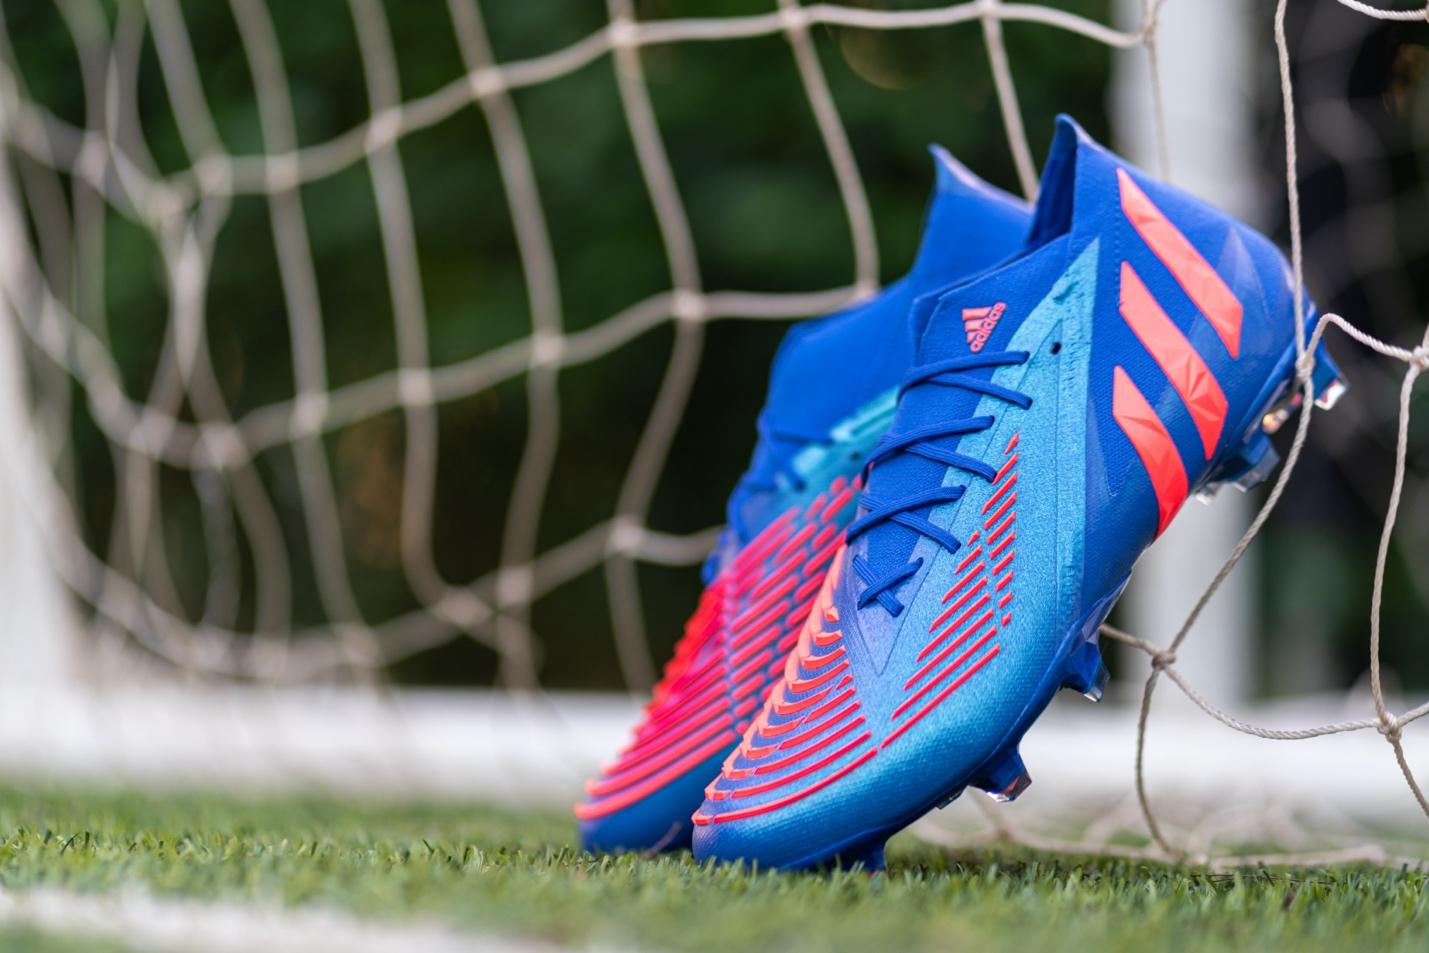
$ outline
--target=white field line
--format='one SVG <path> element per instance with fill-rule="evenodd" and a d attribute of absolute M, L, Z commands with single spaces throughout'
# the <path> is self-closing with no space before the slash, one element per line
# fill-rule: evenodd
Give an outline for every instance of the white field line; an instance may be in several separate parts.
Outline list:
<path fill-rule="evenodd" d="M 135 888 L 101 895 L 44 888 L 18 891 L 0 890 L 0 924 L 36 929 L 55 934 L 112 941 L 145 953 L 299 953 L 338 951 L 345 953 L 390 953 L 417 949 L 425 953 L 559 953 L 569 948 L 523 938 L 465 931 L 437 922 L 374 921 L 326 908 L 283 909 L 275 907 L 163 898 Z"/>
<path fill-rule="evenodd" d="M 0 783 L 54 782 L 147 789 L 205 789 L 247 794 L 305 791 L 360 797 L 453 799 L 563 809 L 579 798 L 583 782 L 619 747 L 638 713 L 637 699 L 610 695 L 521 695 L 480 692 L 399 691 L 382 694 L 347 688 L 274 689 L 169 685 L 117 690 L 0 693 Z M 1412 820 L 1415 809 L 1384 738 L 1372 730 L 1301 741 L 1268 741 L 1231 731 L 1168 693 L 1153 708 L 1147 766 L 1150 796 L 1200 801 L 1217 806 L 1274 801 L 1286 808 L 1329 809 L 1390 822 Z M 1090 703 L 1064 693 L 1026 736 L 1021 750 L 1036 784 L 1014 807 L 1016 816 L 1061 815 L 1073 804 L 1104 805 L 1131 792 L 1136 710 L 1127 705 Z M 1257 724 L 1291 727 L 1363 716 L 1369 700 L 1323 696 L 1236 711 Z M 1411 727 L 1405 737 L 1411 763 L 1422 764 L 1426 753 Z"/>

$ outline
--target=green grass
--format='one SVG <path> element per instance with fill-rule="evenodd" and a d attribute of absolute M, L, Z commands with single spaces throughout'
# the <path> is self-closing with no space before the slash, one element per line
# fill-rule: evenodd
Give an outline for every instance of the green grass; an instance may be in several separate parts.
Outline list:
<path fill-rule="evenodd" d="M 887 874 L 783 874 L 695 864 L 686 853 L 657 859 L 590 856 L 576 849 L 572 821 L 558 814 L 510 812 L 475 806 L 382 807 L 294 800 L 247 803 L 210 797 L 38 792 L 0 789 L 0 886 L 11 891 L 42 886 L 101 892 L 137 882 L 157 894 L 267 903 L 329 905 L 379 917 L 421 916 L 557 941 L 679 950 L 894 950 L 943 949 L 1188 950 L 1429 950 L 1429 894 L 1423 873 L 1363 868 L 1259 870 L 1231 877 L 1140 862 L 1056 856 L 1012 848 L 952 854 L 906 837 L 891 844 Z M 33 938 L 26 950 L 68 951 L 61 942 Z"/>
<path fill-rule="evenodd" d="M 58 935 L 46 933 L 27 927 L 13 928 L 0 928 L 0 949 L 10 953 L 135 953 L 129 947 L 103 939 L 80 935 Z"/>

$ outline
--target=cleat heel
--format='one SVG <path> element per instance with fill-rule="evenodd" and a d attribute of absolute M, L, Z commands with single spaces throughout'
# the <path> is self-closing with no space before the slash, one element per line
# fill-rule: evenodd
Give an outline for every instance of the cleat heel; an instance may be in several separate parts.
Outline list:
<path fill-rule="evenodd" d="M 1294 365 L 1292 360 L 1290 375 L 1281 386 L 1279 398 L 1262 414 L 1260 427 L 1252 432 L 1236 454 L 1220 464 L 1195 495 L 1204 502 L 1210 501 L 1223 485 L 1231 484 L 1243 491 L 1248 491 L 1264 482 L 1279 463 L 1279 456 L 1269 439 L 1303 406 L 1304 394 L 1296 385 Z M 1323 339 L 1316 346 L 1311 381 L 1316 407 L 1325 410 L 1332 409 L 1348 388 Z"/>
<path fill-rule="evenodd" d="M 1093 702 L 1099 702 L 1102 698 L 1110 676 L 1102 658 L 1099 646 L 1095 640 L 1083 643 L 1071 653 L 1066 664 L 1067 672 L 1062 686 L 1077 692 Z"/>
<path fill-rule="evenodd" d="M 980 778 L 970 783 L 983 791 L 994 801 L 1004 803 L 1015 800 L 1031 785 L 1032 780 L 1016 748 L 1010 748 L 990 762 Z"/>

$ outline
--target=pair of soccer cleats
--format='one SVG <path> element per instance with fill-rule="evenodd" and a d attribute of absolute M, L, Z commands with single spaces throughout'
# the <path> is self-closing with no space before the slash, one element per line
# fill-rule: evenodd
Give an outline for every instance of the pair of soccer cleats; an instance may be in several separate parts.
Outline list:
<path fill-rule="evenodd" d="M 832 864 L 880 866 L 886 838 L 972 785 L 1003 801 L 1017 797 L 1031 781 L 1017 750 L 1023 734 L 1062 687 L 1099 698 L 1106 678 L 1096 635 L 1139 558 L 1193 492 L 1262 482 L 1277 462 L 1268 434 L 1298 399 L 1296 324 L 1309 336 L 1315 309 L 1297 315 L 1291 270 L 1271 242 L 1225 214 L 1131 167 L 1062 117 L 1034 208 L 990 188 L 937 149 L 938 181 L 917 260 L 908 276 L 865 305 L 794 327 L 776 358 L 753 463 L 729 503 L 729 528 L 706 568 L 707 589 L 632 739 L 575 809 L 590 848 L 644 850 L 692 846 L 696 856 L 792 868 Z M 1328 405 L 1343 389 L 1323 344 L 1315 355 L 1313 390 Z"/>

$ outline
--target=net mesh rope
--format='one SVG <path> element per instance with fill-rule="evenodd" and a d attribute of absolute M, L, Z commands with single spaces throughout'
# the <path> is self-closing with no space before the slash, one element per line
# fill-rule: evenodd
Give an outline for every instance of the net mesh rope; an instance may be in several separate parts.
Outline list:
<path fill-rule="evenodd" d="M 973 0 L 930 9 L 887 11 L 783 0 L 763 15 L 640 21 L 630 0 L 608 0 L 608 25 L 565 48 L 520 61 L 496 62 L 477 0 L 447 0 L 466 73 L 428 95 L 401 99 L 394 44 L 380 0 L 349 0 L 371 112 L 366 121 L 326 141 L 301 147 L 275 27 L 263 0 L 230 0 L 253 81 L 265 152 L 238 156 L 225 151 L 204 93 L 179 0 L 121 4 L 112 27 L 97 3 L 67 0 L 58 5 L 78 52 L 88 111 L 84 128 L 60 119 L 29 94 L 7 35 L 0 38 L 0 288 L 24 338 L 77 387 L 116 455 L 116 495 L 124 501 L 104 554 L 86 544 L 68 496 L 42 492 L 26 502 L 39 512 L 55 568 L 103 624 L 116 627 L 185 671 L 271 681 L 305 681 L 336 672 L 370 671 L 453 638 L 472 637 L 498 652 L 507 685 L 536 685 L 530 605 L 555 587 L 603 564 L 621 667 L 632 686 L 651 683 L 636 565 L 690 565 L 705 558 L 717 529 L 682 536 L 658 532 L 645 517 L 699 366 L 705 329 L 715 319 L 787 319 L 827 310 L 875 290 L 879 256 L 865 187 L 809 32 L 817 24 L 900 31 L 964 23 L 981 28 L 1012 159 L 1023 191 L 1032 198 L 1038 183 L 1001 32 L 1006 21 L 1037 23 L 1119 49 L 1145 48 L 1155 74 L 1158 14 L 1165 0 L 1142 0 L 1140 24 L 1126 32 L 1056 8 L 997 0 Z M 1429 702 L 1399 713 L 1388 708 L 1381 680 L 1380 621 L 1385 568 L 1406 479 L 1411 392 L 1429 365 L 1429 327 L 1412 350 L 1380 341 L 1336 314 L 1326 314 L 1307 339 L 1297 323 L 1302 408 L 1287 457 L 1254 520 L 1179 630 L 1162 644 L 1106 627 L 1103 634 L 1149 656 L 1137 734 L 1135 796 L 1074 845 L 1033 837 L 989 816 L 992 836 L 1038 845 L 1237 864 L 1256 858 L 1215 858 L 1194 843 L 1173 843 L 1150 805 L 1143 768 L 1152 693 L 1164 678 L 1230 729 L 1267 739 L 1300 740 L 1355 730 L 1382 733 L 1418 805 L 1429 815 L 1429 803 L 1405 756 L 1404 727 L 1429 713 Z M 1368 646 L 1374 714 L 1357 720 L 1284 731 L 1252 726 L 1213 706 L 1175 667 L 1190 628 L 1275 509 L 1300 459 L 1314 412 L 1311 378 L 1314 344 L 1332 329 L 1402 368 L 1394 474 L 1375 563 Z M 780 294 L 708 290 L 642 72 L 641 49 L 655 45 L 769 36 L 786 38 L 840 193 L 852 241 L 855 275 L 850 287 Z M 613 61 L 621 105 L 667 255 L 671 287 L 578 332 L 564 329 L 555 254 L 512 91 L 563 78 L 605 56 Z M 473 105 L 486 118 L 508 204 L 530 304 L 530 334 L 465 360 L 436 366 L 430 361 L 412 215 L 398 142 Z M 609 521 L 551 548 L 538 548 L 537 528 L 559 441 L 557 377 L 668 321 L 675 344 Z M 315 270 L 298 188 L 365 164 L 374 191 L 396 327 L 397 368 L 354 383 L 329 386 Z M 430 545 L 437 458 L 436 408 L 522 378 L 530 411 L 495 572 L 461 586 L 442 578 Z M 205 330 L 205 292 L 216 240 L 234 196 L 259 195 L 268 202 L 289 324 L 295 396 L 233 417 L 219 386 Z M 423 608 L 378 624 L 362 619 L 340 542 L 338 504 L 321 438 L 345 426 L 396 411 L 407 432 L 401 500 L 401 567 Z M 162 356 L 146 397 L 129 396 L 107 343 L 66 305 L 67 291 L 52 286 L 46 256 L 71 259 L 80 293 L 97 260 L 87 242 L 106 206 L 146 229 L 161 252 L 169 304 Z M 237 520 L 208 519 L 204 533 L 210 566 L 232 565 L 240 532 L 254 553 L 255 633 L 228 626 L 236 595 L 211 584 L 203 619 L 190 621 L 167 609 L 165 550 L 145 538 L 162 515 L 156 475 L 161 465 L 189 473 L 201 501 L 230 501 Z M 313 572 L 328 625 L 292 633 L 289 554 L 255 457 L 280 445 L 292 449 Z M 146 31 L 191 165 L 161 177 L 138 127 L 135 77 Z M 1288 0 L 1278 0 L 1274 21 L 1285 125 L 1289 214 L 1298 307 L 1304 308 L 1295 113 L 1284 21 Z M 68 386 L 48 390 L 34 408 L 38 447 L 66 483 L 63 447 L 71 411 Z M 1146 849 L 1110 846 L 1128 811 L 1139 812 L 1152 838 Z M 1352 0 L 1337 3 L 1379 20 L 1429 20 L 1429 6 L 1389 10 Z M 56 197 L 60 173 L 78 182 L 72 216 Z M 1323 859 L 1383 859 L 1373 848 L 1351 847 Z M 1159 91 L 1155 96 L 1160 161 L 1168 160 Z"/>

